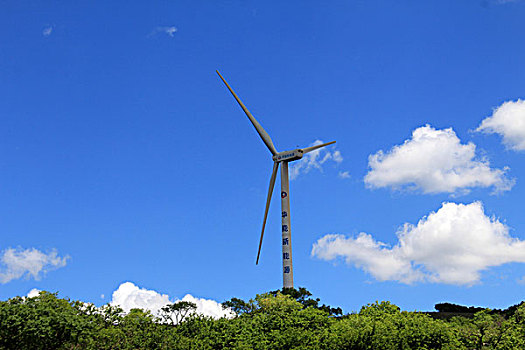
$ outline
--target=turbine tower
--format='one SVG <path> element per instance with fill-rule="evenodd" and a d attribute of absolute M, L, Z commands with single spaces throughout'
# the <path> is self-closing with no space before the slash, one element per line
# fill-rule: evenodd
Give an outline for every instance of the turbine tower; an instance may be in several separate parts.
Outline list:
<path fill-rule="evenodd" d="M 290 151 L 278 152 L 268 134 L 257 121 L 242 102 L 226 81 L 218 71 L 216 71 L 219 76 L 252 123 L 260 137 L 272 154 L 273 166 L 267 198 L 257 256 L 256 264 L 258 264 L 264 233 L 269 207 L 279 166 L 281 164 L 281 181 L 282 235 L 282 254 L 283 276 L 283 288 L 293 288 L 293 274 L 290 221 L 289 182 L 288 167 L 288 163 L 302 158 L 305 154 L 325 146 L 335 143 L 335 141 L 301 149 L 295 149 Z"/>

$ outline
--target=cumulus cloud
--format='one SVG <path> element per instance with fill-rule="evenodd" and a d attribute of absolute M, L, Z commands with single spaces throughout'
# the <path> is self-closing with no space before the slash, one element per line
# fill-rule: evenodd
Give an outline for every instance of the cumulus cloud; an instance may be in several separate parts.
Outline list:
<path fill-rule="evenodd" d="M 376 240 L 368 233 L 361 233 L 356 237 L 349 237 L 339 234 L 329 234 L 319 239 L 313 246 L 311 255 L 327 261 L 342 258 L 349 264 L 362 269 L 380 281 L 396 281 L 408 284 L 416 282 L 429 282 L 459 285 L 472 285 L 481 281 L 481 272 L 491 267 L 514 262 L 525 263 L 525 242 L 510 236 L 508 227 L 495 218 L 486 216 L 481 202 L 474 202 L 470 204 L 458 204 L 449 202 L 443 203 L 440 209 L 423 218 L 415 225 L 406 223 L 396 232 L 398 243 L 392 247 Z"/>
<path fill-rule="evenodd" d="M 39 280 L 41 276 L 49 271 L 65 266 L 70 256 L 59 257 L 56 250 L 52 250 L 50 253 L 46 254 L 34 248 L 22 250 L 21 248 L 16 249 L 12 248 L 8 248 L 2 252 L 0 260 L 1 261 L 0 274 L 0 283 L 4 284 L 23 277 L 32 278 Z"/>
<path fill-rule="evenodd" d="M 223 310 L 222 305 L 214 300 L 201 298 L 197 298 L 187 293 L 182 299 L 182 301 L 186 301 L 196 303 L 197 307 L 196 313 L 204 315 L 214 317 L 212 318 L 230 317 L 233 315 L 231 311 L 227 310 Z"/>
<path fill-rule="evenodd" d="M 289 169 L 290 179 L 292 180 L 296 179 L 299 175 L 307 173 L 314 169 L 317 169 L 322 172 L 322 165 L 328 161 L 332 161 L 338 164 L 342 162 L 343 158 L 339 150 L 330 151 L 328 147 L 323 147 L 305 154 L 301 160 L 291 163 Z M 316 140 L 307 147 L 323 144 L 324 142 L 320 140 Z"/>
<path fill-rule="evenodd" d="M 476 130 L 476 131 L 490 134 L 494 133 L 503 136 L 503 144 L 509 149 L 517 151 L 525 151 L 525 101 L 519 99 L 516 101 L 509 101 L 505 102 L 494 110 L 492 115 L 484 119 Z"/>
<path fill-rule="evenodd" d="M 117 290 L 113 291 L 111 305 L 120 306 L 125 312 L 129 312 L 132 308 L 139 308 L 151 311 L 153 315 L 158 315 L 161 308 L 168 304 L 180 301 L 177 299 L 171 300 L 167 294 L 162 294 L 154 290 L 149 290 L 144 288 L 140 288 L 131 282 L 125 282 L 120 285 Z M 213 300 L 201 298 L 197 298 L 189 294 L 179 300 L 192 302 L 197 305 L 196 313 L 206 316 L 210 316 L 214 318 L 228 317 L 232 316 L 232 312 L 223 309 L 221 304 Z"/>
<path fill-rule="evenodd" d="M 161 294 L 153 290 L 148 290 L 137 286 L 130 282 L 123 283 L 113 292 L 110 304 L 120 306 L 125 312 L 129 312 L 133 308 L 147 309 L 151 311 L 155 314 L 164 306 L 169 303 L 171 303 L 167 294 Z"/>
<path fill-rule="evenodd" d="M 407 189 L 414 190 L 420 190 L 424 193 L 468 193 L 470 188 L 479 187 L 493 187 L 495 193 L 510 190 L 514 184 L 514 180 L 508 179 L 505 173 L 508 168 L 500 169 L 491 168 L 489 161 L 476 155 L 476 146 L 471 142 L 462 145 L 452 128 L 439 130 L 427 125 L 416 129 L 412 132 L 412 138 L 407 140 L 401 145 L 396 145 L 389 151 L 385 153 L 381 150 L 374 154 L 369 156 L 369 171 L 364 179 L 366 185 L 370 188 L 378 188 L 389 187 L 395 190 Z"/>
<path fill-rule="evenodd" d="M 28 298 L 31 298 L 39 296 L 39 293 L 42 291 L 36 288 L 34 288 L 30 290 L 27 295 Z"/>
<path fill-rule="evenodd" d="M 53 27 L 52 26 L 48 26 L 43 29 L 42 34 L 45 37 L 47 37 L 51 35 L 53 31 Z"/>

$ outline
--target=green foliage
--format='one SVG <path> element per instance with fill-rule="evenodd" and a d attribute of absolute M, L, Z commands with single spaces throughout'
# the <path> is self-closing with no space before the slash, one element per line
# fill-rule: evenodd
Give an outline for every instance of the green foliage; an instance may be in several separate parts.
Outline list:
<path fill-rule="evenodd" d="M 84 332 L 92 327 L 89 315 L 82 310 L 79 303 L 73 303 L 66 299 L 58 299 L 56 293 L 41 292 L 39 296 L 31 298 L 25 298 L 17 297 L 0 303 L 0 348 L 41 349 L 58 349 L 67 343 L 83 344 L 87 342 Z M 91 309 L 88 304 L 85 309 Z M 86 315 L 86 317 L 79 316 Z"/>
<path fill-rule="evenodd" d="M 468 307 L 456 304 L 448 303 L 437 303 L 439 304 L 435 304 L 435 308 L 438 312 L 442 312 L 463 313 L 475 313 L 484 310 L 484 308 L 480 307 Z"/>
<path fill-rule="evenodd" d="M 379 317 L 383 317 L 389 315 L 395 315 L 400 312 L 400 308 L 396 305 L 392 304 L 388 301 L 382 301 L 380 304 L 377 300 L 374 304 L 368 304 L 362 307 L 359 314 L 364 316 Z"/>
<path fill-rule="evenodd" d="M 320 298 L 310 298 L 313 294 L 303 287 L 299 287 L 299 289 L 291 288 L 284 288 L 281 290 L 277 290 L 269 292 L 269 294 L 276 295 L 279 293 L 290 296 L 303 305 L 303 308 L 311 307 L 317 309 L 324 311 L 331 315 L 342 315 L 342 309 L 338 307 L 339 308 L 333 308 L 324 304 L 319 306 Z"/>
<path fill-rule="evenodd" d="M 290 314 L 299 311 L 304 307 L 302 305 L 290 296 L 279 293 L 275 294 L 269 293 L 258 295 L 256 297 L 257 308 L 253 311 L 260 313 L 271 314 L 271 315 L 278 314 Z"/>
<path fill-rule="evenodd" d="M 399 307 L 387 301 L 377 302 L 363 306 L 358 314 L 352 314 L 341 318 L 330 330 L 330 339 L 329 343 L 340 349 L 443 349 L 451 346 L 454 342 L 448 325 L 442 321 L 433 319 L 425 314 L 401 311 Z"/>
<path fill-rule="evenodd" d="M 181 323 L 185 319 L 194 313 L 197 307 L 195 303 L 191 302 L 183 301 L 178 301 L 178 302 L 164 306 L 161 310 L 161 318 L 164 322 L 172 325 Z"/>
<path fill-rule="evenodd" d="M 253 299 L 248 302 L 247 302 L 241 299 L 235 297 L 231 299 L 222 303 L 223 309 L 230 309 L 239 315 L 245 313 L 249 313 L 253 311 L 255 307 Z"/>
<path fill-rule="evenodd" d="M 98 308 L 90 304 L 58 298 L 56 293 L 43 292 L 35 298 L 14 298 L 0 302 L 0 349 L 327 349 L 402 349 L 525 349 L 525 303 L 500 312 L 489 310 L 478 311 L 472 318 L 456 317 L 449 320 L 435 319 L 424 313 L 401 311 L 399 307 L 387 301 L 377 302 L 363 306 L 359 312 L 338 317 L 331 307 L 319 306 L 319 299 L 313 299 L 310 292 L 304 289 L 273 291 L 258 295 L 252 300 L 246 301 L 234 298 L 224 304 L 236 312 L 237 316 L 233 318 L 214 319 L 195 314 L 196 305 L 188 302 L 179 302 L 167 305 L 162 309 L 161 318 L 157 318 L 148 311 L 133 308 L 127 315 L 120 308 L 108 305 Z"/>
<path fill-rule="evenodd" d="M 521 349 L 525 343 L 525 333 L 523 327 L 520 327 L 518 320 L 520 312 L 525 311 L 525 308 L 521 308 L 512 316 L 508 320 L 498 313 L 493 313 L 488 309 L 476 313 L 472 319 L 459 317 L 455 317 L 450 321 L 454 326 L 458 338 L 465 348 L 484 349 Z"/>

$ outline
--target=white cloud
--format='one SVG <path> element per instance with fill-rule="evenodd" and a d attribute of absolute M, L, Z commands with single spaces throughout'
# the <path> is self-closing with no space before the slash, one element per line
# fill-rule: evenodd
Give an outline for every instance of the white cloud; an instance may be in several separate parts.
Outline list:
<path fill-rule="evenodd" d="M 380 281 L 390 280 L 408 284 L 416 282 L 429 282 L 459 285 L 471 285 L 479 282 L 482 271 L 491 267 L 514 262 L 525 263 L 525 241 L 510 237 L 508 227 L 495 218 L 486 216 L 481 203 L 459 204 L 447 202 L 437 212 L 433 212 L 419 221 L 417 225 L 405 224 L 396 233 L 398 241 L 391 249 L 387 244 L 377 241 L 369 234 L 361 233 L 355 238 L 337 234 L 326 235 L 318 240 L 313 246 L 311 255 L 324 260 L 334 260 L 339 257 L 371 274 L 374 278 Z"/>
<path fill-rule="evenodd" d="M 33 278 L 38 281 L 42 275 L 51 270 L 66 266 L 65 265 L 70 256 L 63 257 L 59 257 L 56 250 L 52 250 L 48 255 L 34 248 L 24 250 L 20 249 L 8 248 L 2 252 L 1 259 L 0 259 L 2 267 L 0 269 L 0 283 L 4 284 L 16 279 L 22 278 L 24 276 Z"/>
<path fill-rule="evenodd" d="M 36 288 L 34 288 L 30 290 L 27 295 L 28 298 L 31 298 L 39 296 L 39 293 L 42 291 Z"/>
<path fill-rule="evenodd" d="M 313 169 L 319 169 L 322 173 L 322 165 L 329 160 L 333 161 L 338 164 L 342 162 L 343 158 L 340 151 L 336 150 L 331 153 L 328 147 L 322 147 L 306 154 L 305 154 L 301 160 L 291 163 L 289 169 L 290 179 L 292 180 L 296 179 L 299 175 L 308 173 Z M 324 142 L 320 140 L 316 140 L 308 147 L 318 145 Z"/>
<path fill-rule="evenodd" d="M 340 171 L 338 174 L 339 177 L 343 179 L 346 179 L 351 177 L 348 171 Z"/>
<path fill-rule="evenodd" d="M 150 310 L 153 315 L 158 315 L 160 309 L 167 304 L 179 301 L 176 299 L 172 301 L 167 294 L 161 294 L 156 291 L 141 288 L 130 282 L 124 282 L 113 293 L 110 304 L 120 306 L 125 312 L 129 312 L 132 308 L 138 308 Z M 231 317 L 231 312 L 227 310 L 223 310 L 221 304 L 213 300 L 193 297 L 192 295 L 188 294 L 182 298 L 182 301 L 189 301 L 194 302 L 197 306 L 196 313 L 215 318 L 226 317 Z"/>
<path fill-rule="evenodd" d="M 213 317 L 213 318 L 230 317 L 233 315 L 231 311 L 227 310 L 223 310 L 222 305 L 214 300 L 201 298 L 197 298 L 187 293 L 182 299 L 182 301 L 194 302 L 197 306 L 197 313 L 200 314 Z"/>
<path fill-rule="evenodd" d="M 47 37 L 51 35 L 53 31 L 53 27 L 52 26 L 48 26 L 43 29 L 42 34 L 43 36 Z"/>
<path fill-rule="evenodd" d="M 479 132 L 500 134 L 503 138 L 503 144 L 509 149 L 517 151 L 525 151 L 525 101 L 519 99 L 516 101 L 508 101 L 496 108 L 491 116 L 484 119 L 476 130 Z"/>
<path fill-rule="evenodd" d="M 130 282 L 125 282 L 120 285 L 117 290 L 113 292 L 110 304 L 119 306 L 126 312 L 128 312 L 134 308 L 149 309 L 155 315 L 162 307 L 171 302 L 168 295 L 159 293 L 153 290 L 142 289 Z"/>
<path fill-rule="evenodd" d="M 331 159 L 337 163 L 341 163 L 343 160 L 341 153 L 337 150 L 332 153 L 332 155 Z"/>
<path fill-rule="evenodd" d="M 164 33 L 170 36 L 170 37 L 174 37 L 174 35 L 178 30 L 176 27 L 172 26 L 159 26 L 154 30 L 152 34 L 159 33 Z"/>
<path fill-rule="evenodd" d="M 390 187 L 395 190 L 408 189 L 414 190 L 418 189 L 425 193 L 468 193 L 469 189 L 475 187 L 493 187 L 495 192 L 510 190 L 514 184 L 514 180 L 509 179 L 504 175 L 508 168 L 500 169 L 492 169 L 488 160 L 476 156 L 476 146 L 471 142 L 462 145 L 452 128 L 438 130 L 428 125 L 416 129 L 412 132 L 412 138 L 407 140 L 401 145 L 394 146 L 391 150 L 385 153 L 381 150 L 375 154 L 369 156 L 369 164 L 370 170 L 364 178 L 365 184 L 370 188 L 377 188 Z"/>

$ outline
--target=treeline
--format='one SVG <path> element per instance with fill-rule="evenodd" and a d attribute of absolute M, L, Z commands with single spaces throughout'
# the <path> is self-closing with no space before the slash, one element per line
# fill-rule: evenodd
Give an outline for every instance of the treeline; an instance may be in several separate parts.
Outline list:
<path fill-rule="evenodd" d="M 186 301 L 167 305 L 157 317 L 146 311 L 136 308 L 125 314 L 121 309 L 108 305 L 98 308 L 91 304 L 60 298 L 56 294 L 44 292 L 34 298 L 16 297 L 0 303 L 0 349 L 278 349 L 519 349 L 525 349 L 525 304 L 517 305 L 506 313 L 487 310 L 475 310 L 471 318 L 457 316 L 446 319 L 436 319 L 424 313 L 401 311 L 399 307 L 388 302 L 378 302 L 363 306 L 359 312 L 343 315 L 341 309 L 321 304 L 305 288 L 267 292 L 247 301 L 235 297 L 223 304 L 236 312 L 232 318 L 214 319 L 194 314 L 195 305 Z"/>
<path fill-rule="evenodd" d="M 435 309 L 439 312 L 436 313 L 432 312 L 427 313 L 436 318 L 450 318 L 456 316 L 469 317 L 473 317 L 476 313 L 488 309 L 481 307 L 477 307 L 471 306 L 469 307 L 461 305 L 450 303 L 439 303 L 435 305 Z M 506 318 L 511 317 L 516 311 L 521 304 L 512 305 L 506 309 L 496 309 L 488 310 L 489 314 L 498 314 Z"/>

